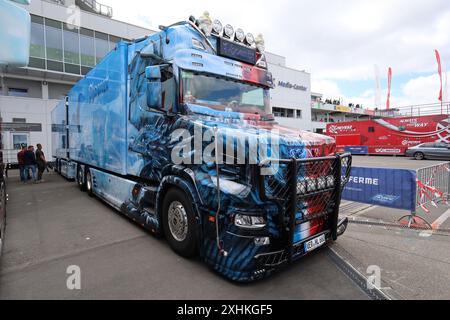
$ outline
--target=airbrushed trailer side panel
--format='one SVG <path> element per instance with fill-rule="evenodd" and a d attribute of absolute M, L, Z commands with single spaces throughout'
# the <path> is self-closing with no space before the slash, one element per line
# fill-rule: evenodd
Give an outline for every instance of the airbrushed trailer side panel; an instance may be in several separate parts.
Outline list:
<path fill-rule="evenodd" d="M 70 125 L 70 159 L 122 175 L 126 175 L 127 155 L 127 91 L 126 87 L 127 77 L 127 44 L 122 42 L 109 54 L 76 85 L 69 93 L 69 110 L 68 117 Z"/>

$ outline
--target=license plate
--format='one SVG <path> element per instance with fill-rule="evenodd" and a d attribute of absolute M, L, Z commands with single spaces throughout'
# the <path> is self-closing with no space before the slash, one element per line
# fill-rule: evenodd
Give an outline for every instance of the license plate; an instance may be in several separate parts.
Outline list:
<path fill-rule="evenodd" d="M 322 246 L 326 241 L 326 236 L 324 235 L 322 235 L 309 241 L 304 244 L 305 248 L 305 252 L 309 252 L 314 250 Z"/>

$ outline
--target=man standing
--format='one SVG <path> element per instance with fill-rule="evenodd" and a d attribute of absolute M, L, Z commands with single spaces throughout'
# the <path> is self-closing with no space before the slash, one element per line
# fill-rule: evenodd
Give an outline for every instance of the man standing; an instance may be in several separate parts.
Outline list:
<path fill-rule="evenodd" d="M 30 171 L 31 169 L 32 174 L 32 178 L 35 183 L 37 182 L 36 175 L 36 157 L 34 152 L 34 148 L 33 146 L 29 146 L 27 151 L 25 152 L 24 159 L 25 170 L 25 174 L 27 178 Z"/>
<path fill-rule="evenodd" d="M 21 182 L 25 183 L 27 181 L 27 177 L 25 173 L 25 164 L 24 159 L 25 153 L 27 150 L 26 146 L 27 145 L 23 144 L 21 146 L 21 151 L 18 152 L 17 157 L 19 168 L 20 178 Z"/>
<path fill-rule="evenodd" d="M 39 182 L 43 182 L 42 177 L 45 170 L 47 166 L 47 162 L 45 156 L 45 155 L 42 149 L 42 145 L 41 144 L 37 144 L 36 157 L 36 161 L 38 169 L 38 175 L 37 179 Z"/>

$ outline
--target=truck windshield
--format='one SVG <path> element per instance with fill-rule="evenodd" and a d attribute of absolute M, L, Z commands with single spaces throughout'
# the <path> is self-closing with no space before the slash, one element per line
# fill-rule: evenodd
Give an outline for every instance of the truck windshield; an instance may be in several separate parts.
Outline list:
<path fill-rule="evenodd" d="M 213 109 L 221 111 L 247 113 L 266 115 L 269 111 L 269 98 L 268 89 L 247 83 L 232 80 L 219 77 L 186 71 L 182 71 L 183 103 L 200 105 L 209 107 Z"/>

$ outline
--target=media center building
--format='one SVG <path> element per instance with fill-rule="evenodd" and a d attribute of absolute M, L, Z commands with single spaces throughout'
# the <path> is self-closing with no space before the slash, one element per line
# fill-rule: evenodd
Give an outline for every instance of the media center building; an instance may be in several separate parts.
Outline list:
<path fill-rule="evenodd" d="M 23 68 L 13 68 L 9 67 L 0 69 L 0 106 L 3 132 L 1 144 L 6 162 L 16 164 L 16 154 L 21 144 L 32 145 L 42 143 L 47 159 L 51 159 L 51 112 L 61 98 L 65 96 L 74 84 L 90 71 L 121 40 L 131 40 L 154 33 L 154 31 L 131 24 L 112 19 L 114 9 L 92 0 L 33 0 L 30 5 L 22 7 L 30 12 L 32 24 L 31 29 L 30 62 L 28 66 Z M 280 124 L 309 131 L 313 130 L 311 120 L 311 85 L 310 74 L 287 67 L 285 57 L 267 52 L 267 61 L 274 78 L 275 89 L 271 91 L 271 101 L 272 111 Z M 74 8 L 78 10 L 81 28 L 73 28 L 68 22 L 74 13 Z"/>

